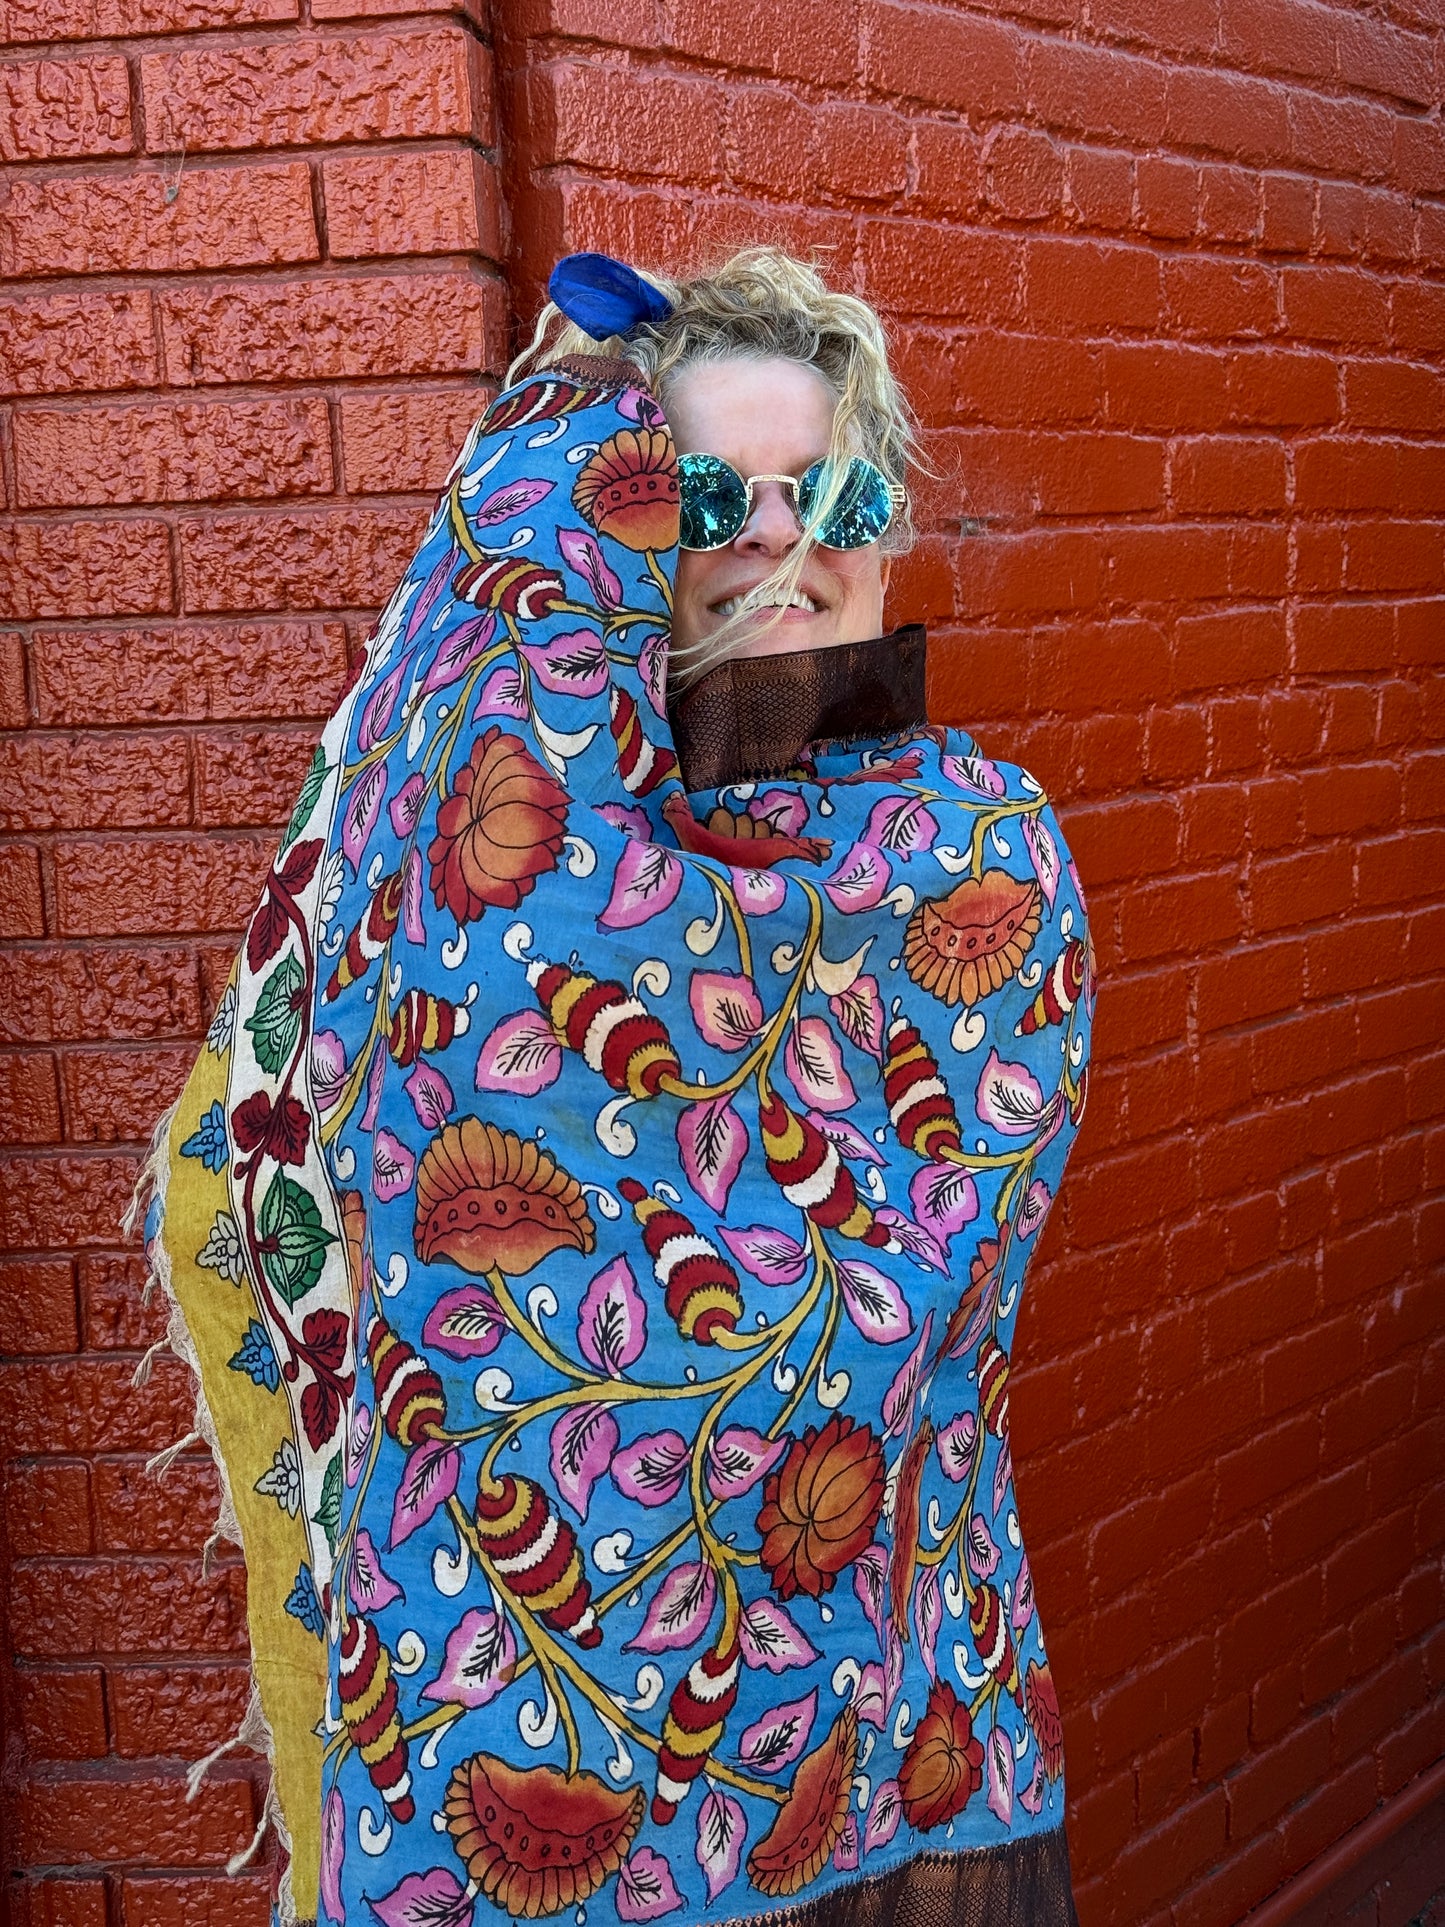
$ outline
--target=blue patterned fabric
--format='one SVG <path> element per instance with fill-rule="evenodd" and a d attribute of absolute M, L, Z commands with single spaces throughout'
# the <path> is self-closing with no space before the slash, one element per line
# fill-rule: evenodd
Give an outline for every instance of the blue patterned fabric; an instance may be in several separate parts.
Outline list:
<path fill-rule="evenodd" d="M 331 1655 L 322 1803 L 321 1918 L 417 1927 L 522 1919 L 732 1921 L 815 1898 L 922 1853 L 992 1845 L 1062 1824 L 1059 1721 L 1016 1511 L 1008 1433 L 1008 1352 L 1027 1263 L 1058 1187 L 1084 1096 L 1091 959 L 1077 880 L 1051 807 L 1029 775 L 941 728 L 817 753 L 789 778 L 684 797 L 663 705 L 677 510 L 676 462 L 664 416 L 642 389 L 553 373 L 505 392 L 473 434 L 303 795 L 274 894 L 313 904 L 314 955 L 252 941 L 239 1004 L 267 1102 L 252 1235 L 275 1289 L 244 1369 L 284 1373 L 296 1418 L 297 1490 L 317 1546 L 303 1599 Z M 311 1032 L 303 1079 L 277 1085 L 294 1016 Z M 287 1163 L 288 1102 L 313 1120 L 308 1158 Z"/>

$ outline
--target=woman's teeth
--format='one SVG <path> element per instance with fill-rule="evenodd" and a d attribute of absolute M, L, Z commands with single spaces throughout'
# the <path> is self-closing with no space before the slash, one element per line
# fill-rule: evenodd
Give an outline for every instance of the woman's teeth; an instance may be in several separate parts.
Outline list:
<path fill-rule="evenodd" d="M 740 612 L 751 612 L 761 608 L 786 606 L 799 608 L 808 613 L 817 613 L 818 605 L 801 590 L 795 590 L 789 597 L 775 591 L 763 597 L 756 592 L 729 598 L 717 606 L 717 613 L 725 620 Z"/>

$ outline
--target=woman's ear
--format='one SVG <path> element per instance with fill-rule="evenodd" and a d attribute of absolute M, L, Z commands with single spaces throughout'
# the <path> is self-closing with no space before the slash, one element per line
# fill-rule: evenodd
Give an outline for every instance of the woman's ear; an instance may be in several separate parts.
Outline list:
<path fill-rule="evenodd" d="M 880 570 L 881 588 L 886 597 L 891 571 L 892 555 L 885 555 L 881 560 Z"/>

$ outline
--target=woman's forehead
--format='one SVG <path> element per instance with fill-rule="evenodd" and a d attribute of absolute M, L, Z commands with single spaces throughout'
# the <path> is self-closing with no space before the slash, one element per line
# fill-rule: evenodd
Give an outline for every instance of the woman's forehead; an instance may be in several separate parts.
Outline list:
<path fill-rule="evenodd" d="M 835 406 L 835 395 L 820 372 L 806 364 L 778 357 L 734 356 L 721 360 L 696 363 L 682 370 L 667 384 L 666 408 L 679 453 L 715 453 L 743 472 L 797 473 L 827 452 Z"/>

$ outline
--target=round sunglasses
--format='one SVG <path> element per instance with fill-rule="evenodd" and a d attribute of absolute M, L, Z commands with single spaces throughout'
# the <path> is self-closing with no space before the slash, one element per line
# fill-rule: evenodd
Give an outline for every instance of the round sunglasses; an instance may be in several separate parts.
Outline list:
<path fill-rule="evenodd" d="M 760 474 L 745 478 L 721 457 L 691 452 L 678 457 L 680 497 L 680 547 L 702 551 L 724 548 L 736 538 L 751 515 L 754 484 L 774 480 L 790 492 L 799 523 L 806 527 L 824 484 L 827 459 L 813 463 L 800 478 L 784 474 Z M 833 503 L 815 533 L 822 546 L 843 550 L 858 549 L 880 540 L 903 503 L 904 491 L 871 462 L 857 456 L 851 460 Z"/>

